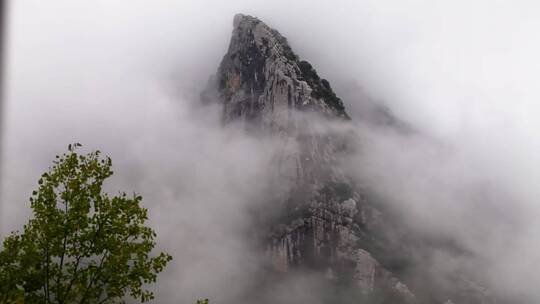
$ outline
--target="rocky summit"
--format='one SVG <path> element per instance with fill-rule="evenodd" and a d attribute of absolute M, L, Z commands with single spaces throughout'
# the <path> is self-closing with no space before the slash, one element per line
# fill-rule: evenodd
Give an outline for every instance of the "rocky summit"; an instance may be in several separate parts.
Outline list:
<path fill-rule="evenodd" d="M 415 235 L 391 212 L 385 209 L 369 191 L 354 184 L 340 167 L 340 160 L 350 151 L 348 147 L 350 120 L 342 101 L 333 90 L 329 81 L 320 77 L 312 64 L 302 60 L 295 53 L 284 36 L 255 17 L 239 14 L 234 17 L 232 35 L 229 47 L 211 83 L 218 101 L 223 106 L 223 123 L 244 122 L 251 129 L 279 139 L 283 143 L 275 156 L 272 197 L 265 205 L 264 216 L 260 221 L 260 231 L 264 231 L 260 239 L 273 273 L 286 276 L 297 271 L 308 271 L 318 274 L 337 290 L 347 290 L 349 297 L 344 303 L 492 303 L 489 292 L 461 274 L 443 274 L 456 283 L 450 288 L 425 270 L 422 252 L 428 252 L 433 243 Z M 336 123 L 340 128 L 327 127 Z"/>

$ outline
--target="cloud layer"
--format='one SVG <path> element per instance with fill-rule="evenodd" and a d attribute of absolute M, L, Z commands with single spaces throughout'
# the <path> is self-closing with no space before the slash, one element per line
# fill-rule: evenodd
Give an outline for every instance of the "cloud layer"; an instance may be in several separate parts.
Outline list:
<path fill-rule="evenodd" d="M 538 237 L 540 154 L 538 87 L 540 40 L 537 35 L 540 7 L 533 2 L 457 1 L 450 3 L 427 1 L 350 1 L 331 2 L 295 1 L 185 1 L 153 3 L 138 0 L 73 2 L 13 1 L 10 16 L 4 132 L 1 225 L 3 234 L 20 227 L 28 217 L 27 198 L 40 174 L 46 170 L 55 154 L 63 152 L 67 144 L 78 140 L 89 150 L 98 148 L 113 158 L 116 171 L 110 190 L 140 191 L 150 208 L 152 224 L 157 228 L 162 246 L 177 257 L 159 287 L 160 294 L 169 301 L 191 301 L 197 297 L 232 299 L 244 291 L 262 264 L 244 234 L 251 225 L 249 211 L 268 182 L 266 172 L 276 145 L 271 140 L 250 138 L 237 125 L 225 130 L 219 125 L 219 108 L 197 106 L 198 94 L 216 68 L 228 45 L 233 14 L 242 12 L 258 16 L 288 37 L 297 54 L 313 63 L 321 75 L 330 80 L 354 119 L 361 117 L 358 101 L 367 94 L 385 102 L 397 115 L 419 130 L 419 135 L 405 137 L 388 130 L 374 129 L 357 120 L 355 128 L 362 138 L 356 154 L 346 161 L 351 174 L 377 191 L 421 231 L 453 237 L 481 258 L 481 274 L 503 293 L 534 296 L 540 278 L 535 268 L 540 251 Z M 296 288 L 300 298 L 303 288 Z"/>

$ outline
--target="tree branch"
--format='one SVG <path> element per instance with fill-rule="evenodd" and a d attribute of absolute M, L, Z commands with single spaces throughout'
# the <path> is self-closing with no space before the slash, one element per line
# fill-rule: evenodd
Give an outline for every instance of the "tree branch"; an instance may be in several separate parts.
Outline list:
<path fill-rule="evenodd" d="M 99 276 L 100 273 L 102 269 L 103 264 L 106 258 L 109 253 L 109 250 L 106 250 L 101 259 L 98 267 L 87 286 L 82 298 L 81 299 L 80 304 L 83 304 L 86 299 L 87 296 L 89 291 L 90 291 L 90 288 L 94 282 Z"/>
<path fill-rule="evenodd" d="M 68 202 L 66 199 L 65 204 L 65 210 L 66 222 L 64 225 L 63 249 L 61 255 L 59 270 L 59 274 L 57 278 L 57 297 L 60 298 L 61 291 L 60 290 L 60 279 L 62 275 L 63 266 L 67 243 L 68 234 L 67 231 L 67 225 L 69 221 L 68 212 Z M 59 303 L 63 303 L 63 301 L 59 299 Z M 63 187 L 66 187 L 65 183 Z"/>
<path fill-rule="evenodd" d="M 46 274 L 45 291 L 46 295 L 45 293 L 47 303 L 50 303 L 50 299 L 49 282 L 50 278 L 49 261 L 49 250 L 48 245 L 47 243 L 45 252 L 46 266 Z"/>

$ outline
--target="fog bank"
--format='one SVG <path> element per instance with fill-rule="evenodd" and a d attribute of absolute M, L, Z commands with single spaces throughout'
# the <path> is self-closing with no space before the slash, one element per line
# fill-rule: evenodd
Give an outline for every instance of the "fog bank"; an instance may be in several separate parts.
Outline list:
<path fill-rule="evenodd" d="M 538 232 L 540 163 L 539 80 L 540 68 L 539 5 L 531 1 L 504 2 L 500 1 L 337 1 L 185 1 L 151 2 L 141 0 L 84 2 L 12 0 L 10 16 L 2 156 L 1 235 L 20 228 L 29 215 L 28 198 L 40 174 L 46 170 L 55 154 L 62 153 L 70 142 L 82 142 L 85 151 L 99 149 L 113 158 L 115 174 L 109 186 L 113 193 L 119 190 L 141 192 L 159 237 L 160 248 L 170 251 L 176 258 L 159 283 L 160 304 L 177 301 L 191 302 L 198 297 L 233 299 L 250 287 L 253 279 L 263 263 L 244 235 L 251 225 L 250 208 L 257 203 L 269 177 L 265 174 L 277 146 L 272 140 L 249 137 L 239 125 L 224 129 L 219 122 L 220 109 L 214 106 L 200 107 L 197 97 L 226 51 L 235 12 L 256 15 L 286 36 L 297 54 L 311 62 L 322 77 L 327 78 L 344 101 L 361 139 L 356 154 L 346 161 L 350 174 L 379 193 L 419 231 L 453 237 L 480 258 L 478 274 L 503 293 L 537 297 L 535 289 L 540 279 L 535 267 L 540 251 Z M 366 96 L 379 100 L 419 132 L 415 135 L 406 136 L 363 124 L 358 101 Z M 297 299 L 304 299 L 303 287 L 319 284 L 309 278 L 296 289 Z M 452 264 L 444 257 L 440 264 Z"/>

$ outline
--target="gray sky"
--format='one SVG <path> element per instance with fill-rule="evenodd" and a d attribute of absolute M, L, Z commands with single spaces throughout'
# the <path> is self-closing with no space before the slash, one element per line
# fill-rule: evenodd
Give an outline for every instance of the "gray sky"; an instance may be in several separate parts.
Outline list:
<path fill-rule="evenodd" d="M 109 0 L 105 1 L 44 1 L 12 0 L 9 29 L 3 154 L 2 233 L 19 228 L 28 216 L 28 197 L 39 175 L 46 170 L 55 154 L 63 152 L 68 143 L 79 141 L 89 150 L 100 149 L 111 156 L 117 165 L 115 185 L 127 191 L 136 190 L 149 200 L 159 201 L 151 212 L 165 240 L 187 229 L 192 233 L 208 233 L 196 223 L 210 224 L 222 221 L 222 232 L 229 235 L 243 227 L 227 224 L 241 216 L 253 192 L 247 190 L 254 177 L 261 177 L 269 158 L 270 142 L 261 143 L 237 135 L 238 130 L 222 131 L 217 123 L 218 109 L 199 110 L 192 104 L 210 74 L 214 73 L 227 47 L 235 12 L 255 15 L 287 36 L 295 52 L 309 61 L 339 90 L 353 84 L 389 106 L 393 112 L 425 134 L 425 138 L 410 140 L 360 129 L 372 142 L 365 158 L 351 158 L 363 179 L 369 178 L 392 198 L 401 198 L 410 207 L 410 216 L 429 227 L 445 231 L 463 228 L 455 234 L 469 243 L 472 226 L 468 215 L 479 211 L 467 197 L 473 187 L 489 184 L 487 192 L 493 195 L 479 210 L 490 210 L 497 215 L 482 216 L 479 231 L 487 231 L 503 216 L 519 234 L 508 233 L 499 238 L 489 237 L 487 247 L 498 250 L 513 245 L 492 277 L 510 273 L 517 277 L 527 276 L 540 251 L 538 219 L 540 195 L 540 105 L 540 59 L 540 5 L 535 1 L 374 1 L 190 1 Z M 193 266 L 190 278 L 212 260 L 217 268 L 229 263 L 251 259 L 238 253 L 243 246 L 241 236 L 230 238 L 226 246 L 214 245 L 224 238 L 218 231 L 203 237 L 206 241 L 184 253 Z M 208 193 L 204 185 L 208 179 L 216 186 L 204 198 L 196 191 Z M 355 117 L 355 100 L 344 100 L 346 105 Z M 529 284 L 522 284 L 525 290 L 540 281 L 534 273 Z M 227 216 L 204 215 L 215 208 Z M 211 255 L 209 248 L 230 253 L 219 256 Z M 184 291 L 194 297 L 199 291 L 188 286 Z M 218 275 L 205 293 L 222 282 Z M 243 270 L 235 274 L 249 282 Z M 178 216 L 172 218 L 169 209 L 173 207 Z M 218 200 L 232 203 L 226 209 Z M 164 247 L 179 251 L 171 243 Z M 440 220 L 450 212 L 449 221 Z M 235 273 L 233 268 L 220 273 Z"/>

